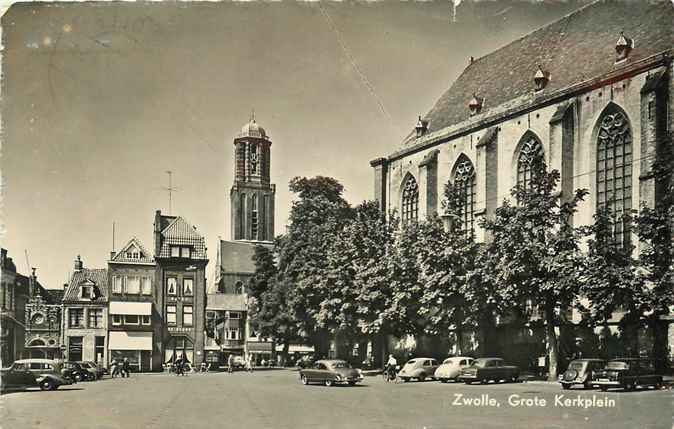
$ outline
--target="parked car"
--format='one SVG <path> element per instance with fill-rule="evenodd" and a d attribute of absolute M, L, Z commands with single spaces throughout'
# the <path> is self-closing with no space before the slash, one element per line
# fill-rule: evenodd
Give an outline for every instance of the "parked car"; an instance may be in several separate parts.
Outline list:
<path fill-rule="evenodd" d="M 77 362 L 84 370 L 89 372 L 92 377 L 93 375 L 93 380 L 97 380 L 101 378 L 102 374 L 102 373 L 98 367 L 94 362 L 88 361 L 79 361 Z"/>
<path fill-rule="evenodd" d="M 405 383 L 414 378 L 419 381 L 423 381 L 427 378 L 433 378 L 436 370 L 439 366 L 437 360 L 430 358 L 415 358 L 408 361 L 399 372 L 398 375 Z"/>
<path fill-rule="evenodd" d="M 658 375 L 655 370 L 654 361 L 650 359 L 638 358 L 622 358 L 610 360 L 604 369 L 595 372 L 592 383 L 598 385 L 602 391 L 606 391 L 610 388 L 622 388 L 627 391 L 633 390 L 638 386 L 646 387 L 653 386 L 658 390 L 662 384 L 663 380 L 662 375 Z"/>
<path fill-rule="evenodd" d="M 85 381 L 91 381 L 95 380 L 95 376 L 89 371 L 83 368 L 79 363 L 71 361 L 63 361 L 62 366 L 63 368 L 71 371 L 73 377 L 76 382 Z"/>
<path fill-rule="evenodd" d="M 15 361 L 10 367 L 0 370 L 0 389 L 4 391 L 11 388 L 15 389 L 17 388 L 24 389 L 30 387 L 38 387 L 42 390 L 54 390 L 61 386 L 70 384 L 61 374 L 62 368 L 61 364 L 57 361 L 45 359 L 25 359 Z"/>
<path fill-rule="evenodd" d="M 448 382 L 450 380 L 459 381 L 460 370 L 471 366 L 474 360 L 472 357 L 451 357 L 444 360 L 442 364 L 437 368 L 434 374 L 434 378 L 439 380 L 444 383 Z"/>
<path fill-rule="evenodd" d="M 601 370 L 605 367 L 606 363 L 603 359 L 577 359 L 570 362 L 566 371 L 559 376 L 559 381 L 563 389 L 569 389 L 572 385 L 581 384 L 586 389 L 591 388 L 593 384 L 592 381 L 594 372 Z"/>
<path fill-rule="evenodd" d="M 306 385 L 313 382 L 322 383 L 329 387 L 335 384 L 348 384 L 352 386 L 359 382 L 363 379 L 362 373 L 358 370 L 351 367 L 349 363 L 343 360 L 319 360 L 310 368 L 304 368 L 300 370 L 300 379 L 302 384 Z"/>
<path fill-rule="evenodd" d="M 244 356 L 234 356 L 232 365 L 232 369 L 241 369 L 245 368 L 245 361 L 243 357 Z"/>
<path fill-rule="evenodd" d="M 472 366 L 461 370 L 459 379 L 470 385 L 472 382 L 479 381 L 484 384 L 492 380 L 496 382 L 503 380 L 516 382 L 520 373 L 519 367 L 505 364 L 502 358 L 479 358 L 474 361 Z"/>

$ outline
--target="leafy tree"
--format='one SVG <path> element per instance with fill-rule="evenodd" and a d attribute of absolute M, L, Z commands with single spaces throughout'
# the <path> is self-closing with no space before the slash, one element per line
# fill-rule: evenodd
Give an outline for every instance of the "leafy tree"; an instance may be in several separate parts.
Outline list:
<path fill-rule="evenodd" d="M 579 288 L 576 279 L 576 262 L 578 257 L 580 232 L 572 226 L 571 219 L 579 203 L 587 194 L 587 190 L 577 190 L 565 201 L 561 201 L 556 191 L 561 174 L 555 170 L 548 172 L 543 161 L 533 162 L 531 180 L 526 187 L 518 186 L 511 191 L 511 195 L 518 204 L 514 205 L 507 200 L 496 211 L 494 219 L 483 221 L 483 227 L 493 237 L 486 250 L 486 258 L 493 263 L 493 272 L 485 273 L 490 277 L 489 281 L 498 286 L 493 292 L 498 305 L 510 305 L 526 314 L 526 299 L 532 299 L 542 308 L 548 350 L 550 379 L 556 379 L 559 356 L 558 343 L 555 327 L 558 321 L 556 315 L 559 308 L 570 304 L 578 296 Z"/>

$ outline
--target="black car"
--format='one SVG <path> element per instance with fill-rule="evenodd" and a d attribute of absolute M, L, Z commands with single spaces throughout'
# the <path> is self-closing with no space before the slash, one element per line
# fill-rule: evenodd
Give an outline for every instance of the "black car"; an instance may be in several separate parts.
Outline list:
<path fill-rule="evenodd" d="M 610 360 L 604 369 L 594 372 L 592 384 L 598 385 L 602 391 L 606 391 L 610 388 L 622 388 L 627 391 L 636 389 L 637 386 L 647 387 L 648 386 L 653 386 L 658 390 L 662 384 L 663 380 L 663 376 L 656 373 L 655 368 L 654 361 L 650 359 L 640 358 L 623 358 Z"/>
<path fill-rule="evenodd" d="M 70 361 L 64 361 L 62 366 L 64 370 L 69 370 L 75 382 L 86 381 L 91 381 L 95 380 L 95 376 L 93 376 L 91 372 L 82 367 L 79 363 Z"/>

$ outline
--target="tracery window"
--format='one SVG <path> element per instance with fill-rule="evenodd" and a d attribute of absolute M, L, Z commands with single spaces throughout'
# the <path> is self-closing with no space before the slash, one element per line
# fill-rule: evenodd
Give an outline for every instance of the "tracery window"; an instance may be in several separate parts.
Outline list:
<path fill-rule="evenodd" d="M 544 154 L 542 145 L 538 139 L 535 136 L 531 135 L 522 143 L 518 159 L 517 170 L 517 184 L 520 188 L 525 189 L 529 187 L 532 177 L 534 171 L 535 163 L 542 162 Z"/>
<path fill-rule="evenodd" d="M 238 218 L 239 224 L 239 239 L 246 239 L 246 223 L 245 221 L 247 213 L 246 212 L 246 194 L 241 194 L 240 196 L 239 209 L 238 207 L 239 213 L 239 220 Z"/>
<path fill-rule="evenodd" d="M 630 227 L 628 219 L 622 219 L 623 215 L 629 213 L 632 208 L 632 137 L 629 122 L 623 113 L 614 108 L 606 111 L 599 120 L 599 127 L 597 147 L 597 176 L 596 180 L 597 190 L 597 208 L 607 208 L 615 218 L 614 229 L 614 244 L 624 247 L 628 247 L 630 243 Z"/>
<path fill-rule="evenodd" d="M 402 200 L 402 222 L 415 221 L 418 219 L 418 206 L 419 194 L 417 182 L 412 175 L 408 175 L 403 185 Z"/>
<path fill-rule="evenodd" d="M 461 194 L 460 203 L 461 231 L 472 234 L 474 232 L 475 222 L 476 183 L 474 166 L 470 160 L 463 154 L 457 162 L 454 172 L 453 180 L 458 189 Z"/>
<path fill-rule="evenodd" d="M 250 168 L 251 174 L 257 174 L 259 173 L 258 150 L 258 145 L 255 143 L 251 143 L 250 146 Z"/>
<path fill-rule="evenodd" d="M 251 200 L 251 231 L 252 229 L 251 237 L 254 241 L 258 239 L 258 228 L 259 224 L 258 213 L 258 201 L 257 194 L 253 194 Z"/>

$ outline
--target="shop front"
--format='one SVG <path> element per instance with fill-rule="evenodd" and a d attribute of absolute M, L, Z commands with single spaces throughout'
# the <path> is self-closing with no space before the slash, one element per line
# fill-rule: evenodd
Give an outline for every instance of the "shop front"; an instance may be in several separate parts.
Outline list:
<path fill-rule="evenodd" d="M 272 354 L 273 348 L 273 343 L 270 341 L 248 341 L 246 345 L 248 354 L 251 355 L 253 363 L 257 366 L 261 366 L 264 361 L 265 365 L 269 365 L 269 363 L 273 358 Z"/>
<path fill-rule="evenodd" d="M 116 360 L 121 363 L 127 357 L 132 371 L 139 372 L 152 371 L 152 332 L 135 331 L 131 332 L 117 331 L 112 331 L 109 335 L 109 352 L 110 360 Z"/>

